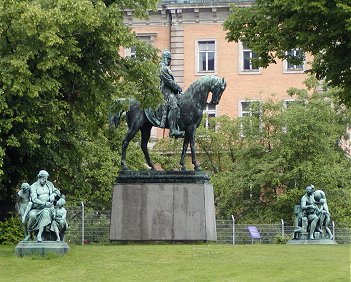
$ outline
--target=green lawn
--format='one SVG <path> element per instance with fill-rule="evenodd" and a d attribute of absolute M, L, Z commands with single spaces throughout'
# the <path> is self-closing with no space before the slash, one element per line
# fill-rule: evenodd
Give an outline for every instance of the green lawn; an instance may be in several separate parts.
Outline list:
<path fill-rule="evenodd" d="M 14 255 L 14 246 L 0 246 L 0 281 L 126 281 L 321 281 L 345 281 L 350 282 L 350 245 L 235 245 L 199 244 L 195 245 L 185 244 L 168 245 L 164 244 L 131 244 L 129 245 L 119 245 L 101 246 L 95 245 L 77 246 L 73 245 L 67 255 L 60 257 L 29 257 L 19 258 Z"/>

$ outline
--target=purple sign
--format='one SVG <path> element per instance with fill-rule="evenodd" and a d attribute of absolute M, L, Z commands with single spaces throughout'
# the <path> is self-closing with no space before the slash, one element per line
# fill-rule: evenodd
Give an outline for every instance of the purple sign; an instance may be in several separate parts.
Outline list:
<path fill-rule="evenodd" d="M 258 231 L 256 226 L 248 226 L 248 229 L 250 233 L 251 238 L 254 239 L 261 239 L 259 232 L 260 231 Z"/>

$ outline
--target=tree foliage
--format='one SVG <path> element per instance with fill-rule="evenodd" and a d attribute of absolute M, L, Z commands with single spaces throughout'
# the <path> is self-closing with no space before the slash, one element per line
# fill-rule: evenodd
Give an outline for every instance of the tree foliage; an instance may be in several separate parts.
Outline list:
<path fill-rule="evenodd" d="M 282 218 L 292 224 L 293 211 L 294 205 L 299 203 L 300 199 L 304 193 L 304 188 L 312 183 L 319 189 L 325 190 L 333 219 L 339 224 L 350 224 L 350 213 L 351 161 L 340 148 L 338 143 L 345 133 L 347 125 L 350 119 L 350 111 L 346 108 L 337 104 L 333 98 L 333 91 L 321 93 L 315 92 L 310 96 L 306 89 L 289 89 L 290 93 L 296 100 L 287 107 L 282 102 L 273 98 L 253 106 L 252 111 L 260 114 L 231 120 L 228 116 L 210 119 L 217 130 L 199 129 L 197 141 L 203 158 L 201 165 L 211 173 L 211 178 L 215 191 L 215 200 L 219 213 L 219 218 L 229 218 L 232 213 L 239 222 L 277 222 Z"/>
<path fill-rule="evenodd" d="M 13 198 L 16 187 L 23 181 L 33 182 L 39 169 L 46 169 L 57 186 L 77 200 L 88 200 L 103 207 L 108 201 L 106 191 L 110 193 L 118 168 L 118 157 L 116 147 L 121 138 L 121 133 L 108 132 L 107 117 L 113 100 L 118 97 L 133 97 L 139 100 L 143 106 L 152 107 L 162 101 L 162 95 L 158 88 L 158 57 L 157 50 L 139 41 L 135 35 L 123 22 L 123 9 L 130 8 L 139 16 L 146 16 L 146 10 L 155 8 L 156 0 L 124 1 L 80 0 L 2 0 L 0 4 L 0 199 Z M 136 46 L 138 54 L 137 58 L 124 58 L 119 55 L 120 46 Z"/>
<path fill-rule="evenodd" d="M 325 79 L 332 86 L 339 86 L 344 90 L 337 93 L 341 101 L 349 105 L 351 104 L 351 59 L 349 55 L 351 51 L 351 0 L 332 0 L 328 1 L 318 0 L 287 1 L 283 0 L 257 0 L 253 5 L 247 8 L 232 7 L 231 14 L 224 23 L 224 27 L 228 30 L 227 37 L 228 41 L 245 41 L 258 55 L 257 65 L 264 67 L 276 62 L 276 58 L 289 60 L 296 63 L 301 63 L 303 56 L 293 58 L 284 52 L 296 48 L 313 55 L 314 58 L 311 71 L 320 79 Z"/>

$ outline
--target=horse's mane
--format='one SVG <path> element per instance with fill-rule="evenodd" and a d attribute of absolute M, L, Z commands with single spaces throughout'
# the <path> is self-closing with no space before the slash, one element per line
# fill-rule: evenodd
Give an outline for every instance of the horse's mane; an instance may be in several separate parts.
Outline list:
<path fill-rule="evenodd" d="M 210 91 L 210 87 L 212 83 L 218 84 L 221 80 L 221 78 L 211 75 L 207 75 L 202 77 L 201 77 L 193 82 L 183 94 L 182 96 L 182 100 L 185 101 L 192 100 L 195 96 L 198 93 L 202 93 Z"/>
<path fill-rule="evenodd" d="M 195 93 L 201 93 L 209 90 L 208 88 L 214 80 L 216 82 L 222 80 L 217 76 L 211 75 L 207 75 L 199 78 L 192 83 L 190 85 L 186 91 L 184 92 L 182 96 L 185 96 L 182 98 L 190 98 L 190 96 L 194 96 Z"/>

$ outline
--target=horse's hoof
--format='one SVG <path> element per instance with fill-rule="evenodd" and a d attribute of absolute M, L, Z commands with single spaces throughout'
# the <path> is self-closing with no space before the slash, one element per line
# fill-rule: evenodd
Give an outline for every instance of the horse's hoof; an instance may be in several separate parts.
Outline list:
<path fill-rule="evenodd" d="M 129 170 L 127 166 L 123 165 L 122 165 L 120 169 L 122 171 L 128 171 Z"/>
<path fill-rule="evenodd" d="M 194 169 L 196 171 L 202 171 L 202 168 L 199 166 L 195 166 Z"/>
<path fill-rule="evenodd" d="M 186 167 L 184 166 L 182 166 L 181 169 L 181 171 L 186 171 Z"/>

